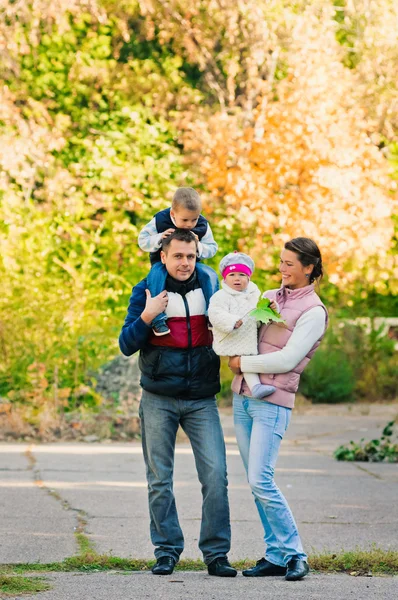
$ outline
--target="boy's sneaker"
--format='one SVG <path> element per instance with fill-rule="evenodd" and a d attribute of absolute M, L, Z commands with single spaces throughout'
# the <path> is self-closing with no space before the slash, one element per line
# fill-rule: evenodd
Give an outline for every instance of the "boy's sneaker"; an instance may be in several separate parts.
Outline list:
<path fill-rule="evenodd" d="M 168 327 L 165 322 L 162 322 L 152 327 L 152 330 L 155 336 L 162 336 L 166 335 L 170 333 L 170 329 Z"/>

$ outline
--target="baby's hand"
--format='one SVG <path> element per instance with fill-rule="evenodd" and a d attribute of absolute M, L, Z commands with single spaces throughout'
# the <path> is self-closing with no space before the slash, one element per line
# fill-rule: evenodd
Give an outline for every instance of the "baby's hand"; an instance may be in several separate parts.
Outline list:
<path fill-rule="evenodd" d="M 164 239 L 173 233 L 175 230 L 174 228 L 170 228 L 168 229 L 162 233 L 161 238 L 162 239 Z"/>
<path fill-rule="evenodd" d="M 243 323 L 243 321 L 241 320 L 239 320 L 235 323 L 234 328 L 235 329 L 237 329 L 241 327 Z"/>
<path fill-rule="evenodd" d="M 273 300 L 274 301 L 271 301 L 269 306 L 270 306 L 271 309 L 277 312 L 278 312 L 278 307 L 277 303 Z"/>

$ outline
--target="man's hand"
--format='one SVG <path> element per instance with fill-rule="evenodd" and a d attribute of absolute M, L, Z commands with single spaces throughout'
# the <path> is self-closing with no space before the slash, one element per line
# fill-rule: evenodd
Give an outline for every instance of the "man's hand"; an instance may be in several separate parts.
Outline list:
<path fill-rule="evenodd" d="M 234 328 L 235 329 L 237 329 L 241 327 L 243 323 L 243 321 L 241 320 L 239 320 L 235 323 Z"/>
<path fill-rule="evenodd" d="M 228 363 L 229 367 L 232 371 L 234 373 L 238 375 L 241 374 L 240 363 L 240 356 L 234 356 L 229 358 L 229 362 Z"/>
<path fill-rule="evenodd" d="M 154 318 L 161 313 L 165 311 L 168 303 L 168 296 L 166 291 L 163 291 L 158 295 L 152 298 L 149 290 L 146 288 L 146 305 L 144 310 L 141 316 L 142 320 L 148 325 L 150 325 Z"/>
<path fill-rule="evenodd" d="M 164 239 L 172 234 L 175 230 L 174 228 L 170 228 L 168 229 L 162 233 L 161 238 L 162 239 Z"/>

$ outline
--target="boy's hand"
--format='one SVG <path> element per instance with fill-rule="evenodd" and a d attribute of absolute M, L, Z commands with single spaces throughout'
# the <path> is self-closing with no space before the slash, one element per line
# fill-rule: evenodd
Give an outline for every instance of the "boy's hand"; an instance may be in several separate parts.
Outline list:
<path fill-rule="evenodd" d="M 197 242 L 198 242 L 200 241 L 198 235 L 191 230 L 191 232 L 195 237 Z"/>
<path fill-rule="evenodd" d="M 146 288 L 146 305 L 144 310 L 141 316 L 142 320 L 148 325 L 150 325 L 154 318 L 161 313 L 165 311 L 168 303 L 168 296 L 166 291 L 163 291 L 158 295 L 152 298 L 149 290 Z"/>
<path fill-rule="evenodd" d="M 241 327 L 243 323 L 243 321 L 241 320 L 239 320 L 235 323 L 234 328 L 235 329 L 237 329 Z"/>
<path fill-rule="evenodd" d="M 173 233 L 175 230 L 174 228 L 170 228 L 168 229 L 162 233 L 161 238 L 162 239 L 164 239 Z"/>

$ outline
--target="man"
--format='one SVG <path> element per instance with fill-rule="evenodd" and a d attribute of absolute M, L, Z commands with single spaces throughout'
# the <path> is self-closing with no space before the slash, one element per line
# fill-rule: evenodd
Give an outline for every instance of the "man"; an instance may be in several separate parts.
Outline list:
<path fill-rule="evenodd" d="M 217 274 L 208 267 L 205 273 L 196 271 L 197 239 L 190 230 L 176 229 L 174 233 L 163 240 L 161 259 L 167 272 L 166 290 L 152 299 L 144 278 L 133 290 L 126 319 L 119 338 L 120 349 L 127 357 L 140 350 L 139 365 L 141 372 L 142 397 L 140 407 L 143 453 L 147 471 L 151 540 L 155 547 L 156 565 L 151 569 L 154 574 L 164 575 L 171 574 L 183 550 L 184 540 L 178 519 L 173 491 L 174 453 L 177 429 L 180 424 L 189 438 L 194 454 L 198 476 L 202 486 L 202 518 L 199 545 L 210 575 L 233 577 L 237 573 L 228 562 L 227 555 L 230 548 L 230 528 L 225 448 L 215 395 L 220 390 L 219 373 L 219 360 L 212 348 L 212 338 L 205 315 L 206 307 L 202 286 L 212 284 L 214 292 L 218 289 Z M 162 311 L 166 312 L 170 334 L 159 337 L 153 334 L 150 323 Z"/>

